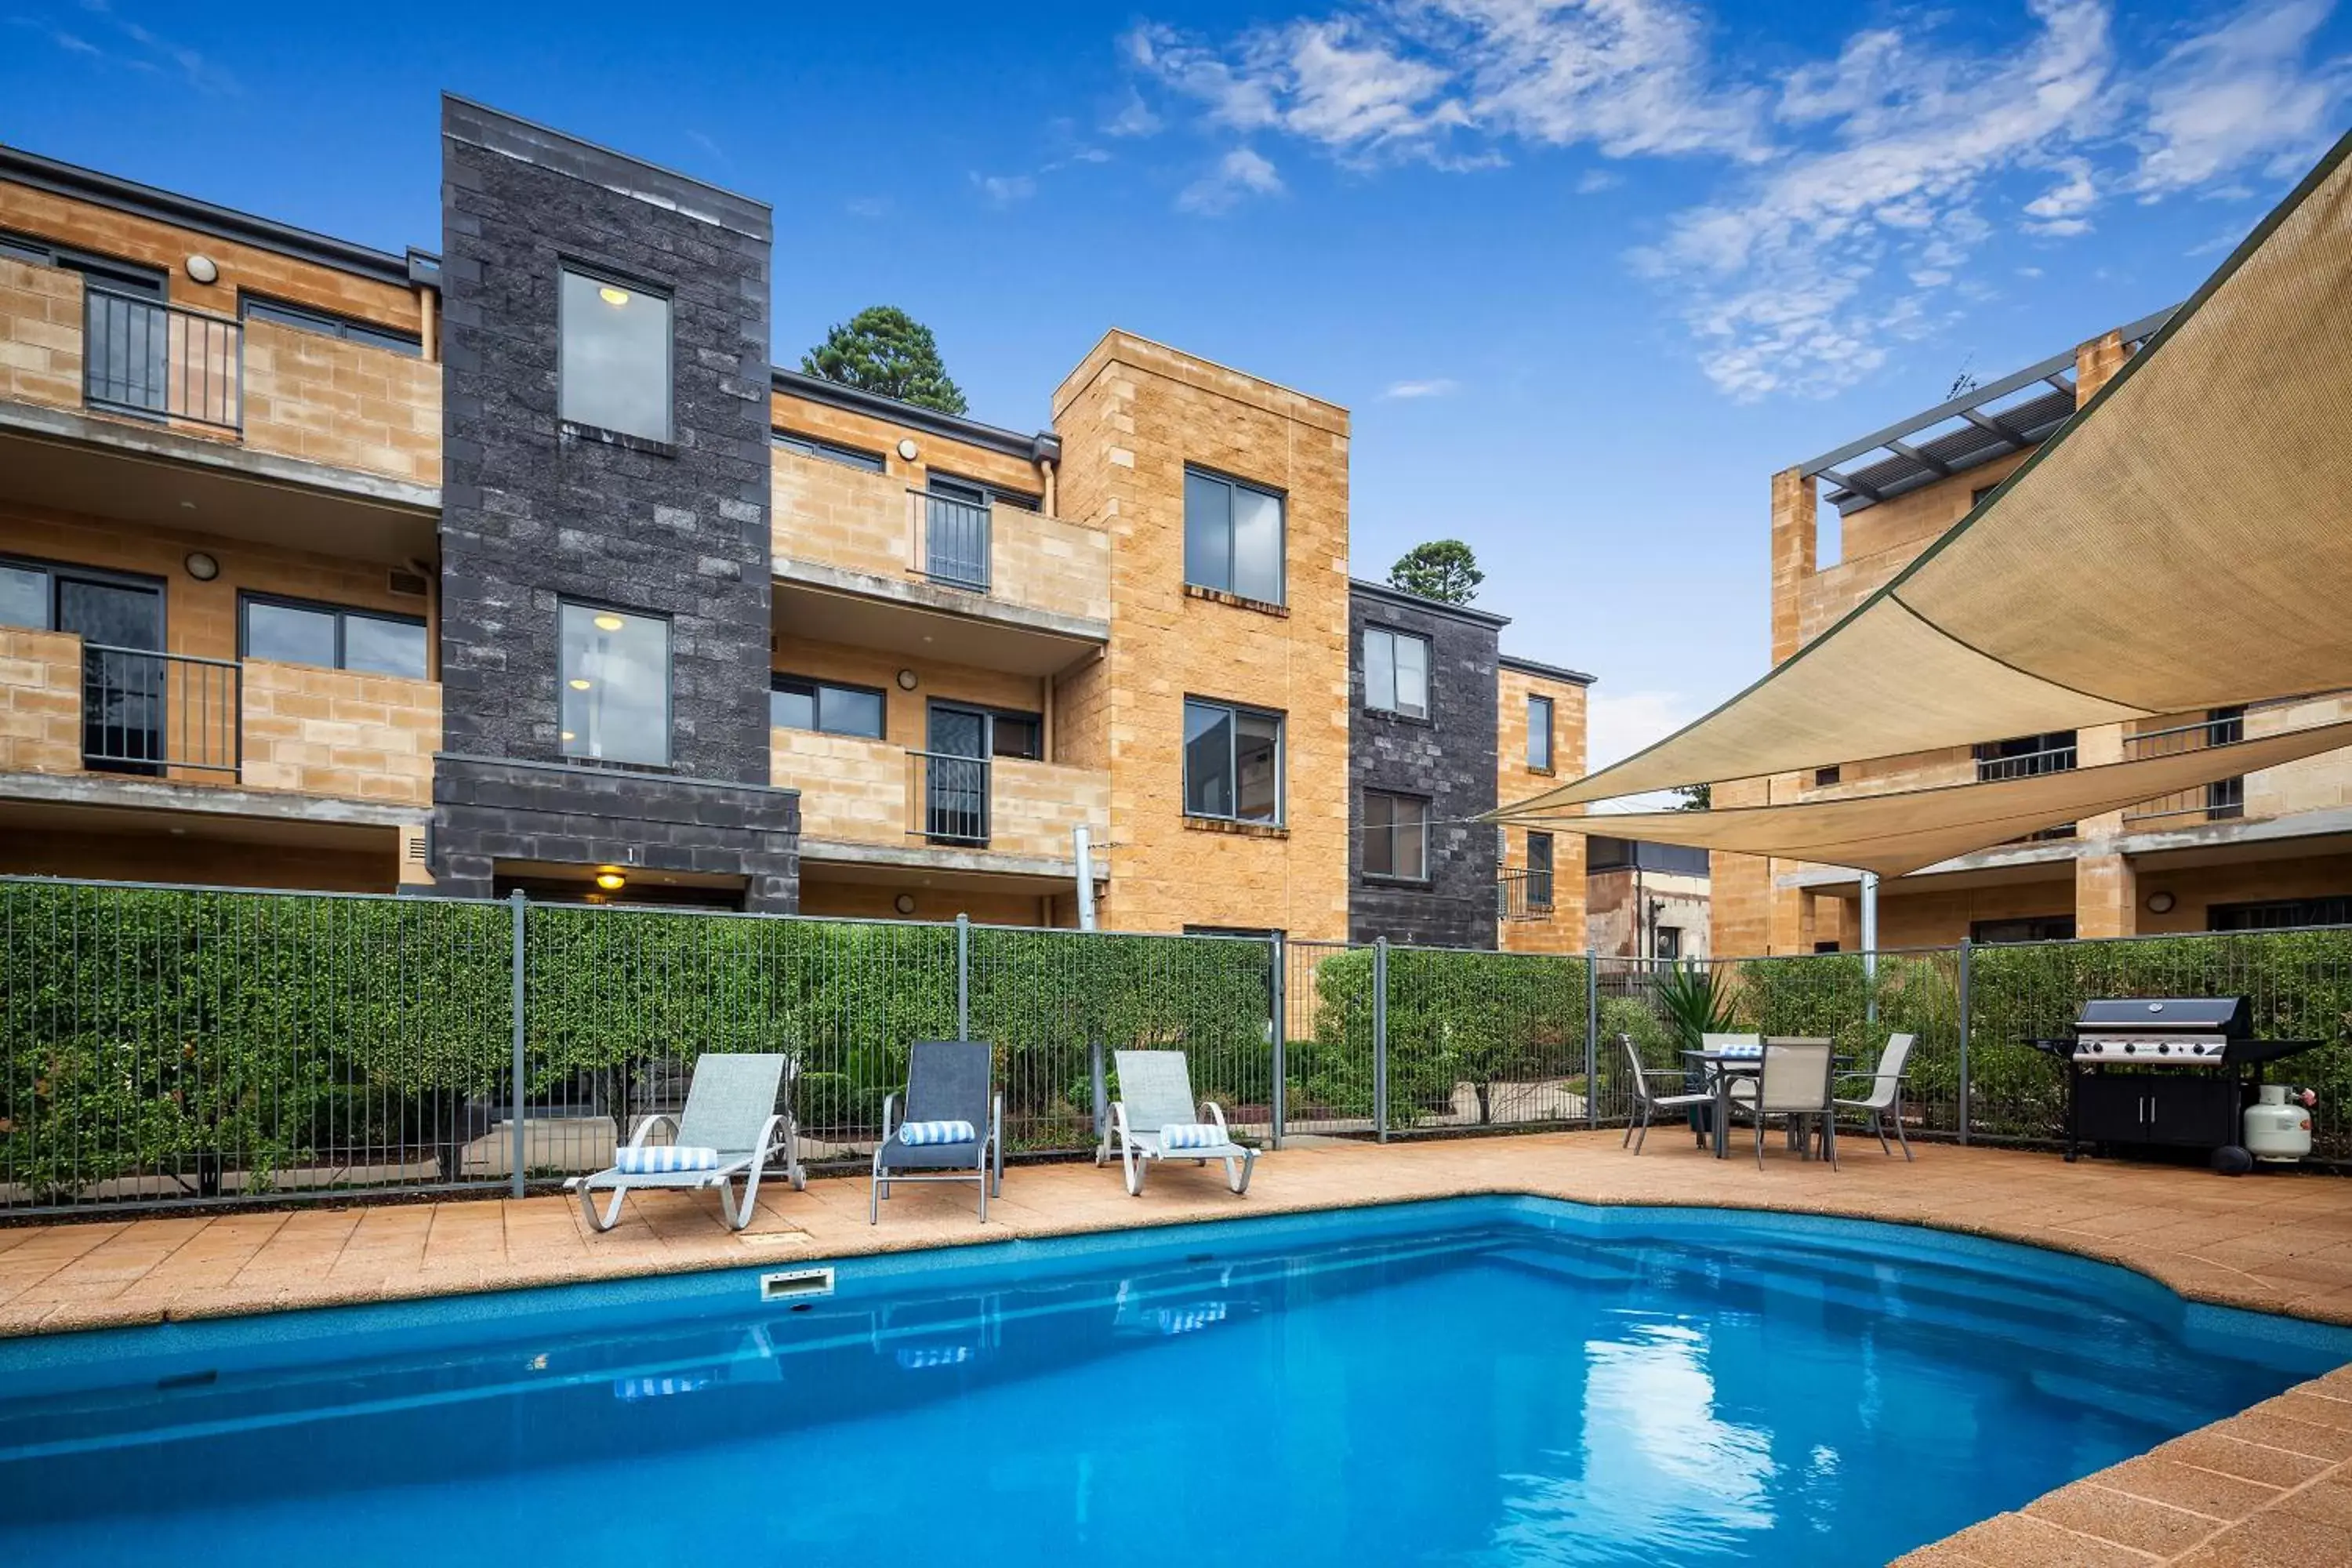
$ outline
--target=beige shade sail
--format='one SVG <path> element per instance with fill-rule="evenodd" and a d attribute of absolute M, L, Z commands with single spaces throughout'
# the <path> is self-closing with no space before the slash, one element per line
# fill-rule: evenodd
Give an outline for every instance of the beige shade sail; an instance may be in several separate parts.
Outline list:
<path fill-rule="evenodd" d="M 1533 827 L 1721 849 L 1853 868 L 1892 878 L 2061 824 L 2352 745 L 2352 722 L 2343 722 L 2158 757 L 2026 777 L 1900 793 L 1714 810 L 1588 814 L 1528 805 L 1496 813 L 1498 820 Z"/>
<path fill-rule="evenodd" d="M 1515 807 L 1568 804 L 2352 687 L 2352 163 L 2348 135 L 2144 348 L 2000 487 L 1878 593 L 1744 693 L 1648 750 Z"/>

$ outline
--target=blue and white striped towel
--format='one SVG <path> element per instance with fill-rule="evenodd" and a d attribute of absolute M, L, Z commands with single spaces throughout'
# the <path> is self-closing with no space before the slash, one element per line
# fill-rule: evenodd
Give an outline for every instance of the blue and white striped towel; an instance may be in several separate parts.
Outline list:
<path fill-rule="evenodd" d="M 975 1359 L 972 1347 L 963 1344 L 949 1345 L 924 1345 L 902 1347 L 895 1352 L 897 1365 L 907 1370 L 926 1370 L 969 1363 Z"/>
<path fill-rule="evenodd" d="M 719 1152 L 712 1148 L 677 1145 L 647 1145 L 639 1147 L 624 1147 L 616 1152 L 615 1167 L 623 1174 L 650 1174 L 717 1170 L 719 1164 Z"/>
<path fill-rule="evenodd" d="M 1761 1044 L 1728 1044 L 1717 1047 L 1717 1054 L 1727 1058 L 1759 1058 L 1764 1052 Z"/>
<path fill-rule="evenodd" d="M 1168 1124 L 1160 1128 L 1160 1140 L 1162 1150 L 1181 1150 L 1213 1148 L 1223 1145 L 1225 1140 L 1219 1128 L 1213 1124 Z"/>
<path fill-rule="evenodd" d="M 904 1145 L 916 1146 L 961 1143 L 975 1142 L 976 1134 L 972 1122 L 959 1121 L 910 1121 L 900 1124 L 898 1140 Z"/>
<path fill-rule="evenodd" d="M 706 1373 L 623 1378 L 613 1384 L 614 1396 L 625 1403 L 704 1391 L 710 1387 L 715 1380 L 711 1373 Z"/>

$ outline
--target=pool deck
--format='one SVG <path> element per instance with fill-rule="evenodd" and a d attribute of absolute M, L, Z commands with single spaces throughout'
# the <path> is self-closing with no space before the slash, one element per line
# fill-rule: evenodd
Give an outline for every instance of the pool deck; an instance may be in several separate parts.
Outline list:
<path fill-rule="evenodd" d="M 1115 1173 L 1081 1163 L 1013 1169 L 984 1227 L 973 1218 L 970 1188 L 903 1186 L 870 1227 L 864 1180 L 817 1179 L 803 1194 L 779 1182 L 763 1187 L 751 1228 L 729 1233 L 712 1198 L 661 1193 L 631 1199 L 615 1231 L 593 1235 L 570 1197 L 403 1203 L 0 1227 L 0 1335 L 36 1333 L 1081 1233 L 1132 1226 L 1483 1194 L 1528 1194 L 1591 1203 L 1753 1207 L 1914 1223 L 2045 1246 L 2129 1266 L 2196 1300 L 2352 1324 L 2352 1183 L 2313 1176 L 2215 1177 L 2202 1172 L 1927 1144 L 1910 1164 L 1849 1133 L 1838 1173 L 1773 1147 L 1760 1173 L 1751 1159 L 1709 1160 L 1678 1129 L 1661 1130 L 1638 1160 L 1620 1149 L 1616 1131 L 1459 1139 L 1386 1146 L 1312 1141 L 1263 1159 L 1248 1196 L 1232 1196 L 1216 1167 L 1158 1169 L 1142 1198 L 1127 1197 Z M 1906 1556 L 1905 1568 L 2179 1564 L 2186 1568 L 2352 1563 L 2352 1366 Z"/>

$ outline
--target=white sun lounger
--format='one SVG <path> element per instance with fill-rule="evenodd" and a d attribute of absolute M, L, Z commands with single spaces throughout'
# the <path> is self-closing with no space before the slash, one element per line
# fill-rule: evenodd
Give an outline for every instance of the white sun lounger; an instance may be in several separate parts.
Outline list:
<path fill-rule="evenodd" d="M 1229 1186 L 1235 1194 L 1245 1193 L 1258 1151 L 1234 1143 L 1227 1133 L 1223 1109 L 1215 1103 L 1195 1101 L 1190 1083 L 1187 1058 L 1181 1051 L 1120 1051 L 1115 1054 L 1120 1097 L 1110 1105 L 1111 1123 L 1097 1153 L 1097 1166 L 1107 1163 L 1115 1147 L 1121 1163 L 1127 1189 L 1131 1195 L 1141 1194 L 1150 1161 L 1188 1159 L 1203 1165 L 1212 1158 L 1223 1163 Z M 1166 1126 L 1202 1124 L 1202 1112 L 1218 1131 L 1220 1142 L 1205 1147 L 1166 1150 L 1161 1147 L 1161 1129 Z"/>
<path fill-rule="evenodd" d="M 716 1168 L 642 1173 L 625 1173 L 618 1167 L 566 1181 L 567 1189 L 576 1191 L 589 1225 L 601 1233 L 615 1226 L 624 1200 L 630 1191 L 718 1189 L 723 1215 L 731 1229 L 742 1230 L 751 1221 L 761 1175 L 781 1153 L 785 1175 L 795 1191 L 804 1189 L 807 1176 L 799 1161 L 796 1126 L 791 1110 L 778 1110 L 782 1090 L 797 1070 L 791 1058 L 776 1054 L 728 1055 L 706 1054 L 697 1059 L 684 1109 L 675 1117 L 663 1113 L 640 1118 L 627 1146 L 643 1149 L 656 1126 L 670 1126 L 677 1147 L 714 1149 L 719 1156 Z M 600 1215 L 593 1193 L 607 1189 L 613 1194 Z M 740 1205 L 732 1198 L 732 1182 L 744 1181 Z"/>

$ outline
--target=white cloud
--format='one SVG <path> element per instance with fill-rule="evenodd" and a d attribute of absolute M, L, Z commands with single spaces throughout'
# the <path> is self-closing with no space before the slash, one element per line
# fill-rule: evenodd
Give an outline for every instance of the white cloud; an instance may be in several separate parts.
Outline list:
<path fill-rule="evenodd" d="M 1100 129 L 1104 134 L 1117 138 L 1139 138 L 1152 136 L 1163 128 L 1163 121 L 1130 83 L 1127 89 L 1127 97 L 1117 111 L 1104 121 Z"/>
<path fill-rule="evenodd" d="M 1607 170 L 1591 169 L 1580 176 L 1574 187 L 1575 195 L 1585 195 L 1598 194 L 1616 187 L 1623 183 L 1621 175 Z"/>
<path fill-rule="evenodd" d="M 1411 400 L 1449 396 L 1459 390 L 1459 384 L 1453 378 L 1438 378 L 1399 380 L 1390 384 L 1381 395 L 1383 398 L 1393 400 Z"/>
<path fill-rule="evenodd" d="M 1248 195 L 1277 195 L 1286 189 L 1273 163 L 1248 147 L 1237 147 L 1225 153 L 1213 169 L 1187 186 L 1179 195 L 1176 205 L 1181 210 L 1213 216 L 1228 211 Z"/>
<path fill-rule="evenodd" d="M 971 176 L 972 183 L 990 205 L 998 207 L 1006 207 L 1034 196 L 1036 191 L 1036 181 L 1033 176 L 1025 174 L 1007 175 L 983 175 L 974 171 Z"/>
<path fill-rule="evenodd" d="M 1360 170 L 1408 160 L 1455 170 L 1500 163 L 1513 147 L 1580 147 L 1613 161 L 1669 155 L 1715 163 L 1724 177 L 1710 197 L 1670 216 L 1660 237 L 1628 257 L 1675 302 L 1704 374 L 1733 398 L 1830 395 L 1873 373 L 1903 342 L 1936 331 L 1984 293 L 1979 254 L 2004 232 L 2057 243 L 2087 234 L 2106 196 L 2247 196 L 2250 175 L 2275 183 L 2315 157 L 2352 97 L 2352 58 L 2312 58 L 2333 0 L 2243 0 L 2243 7 L 2188 28 L 2151 63 L 2126 57 L 2114 36 L 2114 0 L 2026 0 L 2023 20 L 1989 46 L 1956 41 L 1957 27 L 1933 16 L 1850 35 L 1833 57 L 1767 74 L 1710 48 L 1707 17 L 1688 0 L 1377 0 L 1331 10 L 1340 0 L 1317 0 L 1325 9 L 1214 39 L 1146 22 L 1122 40 L 1138 103 L 1157 121 L 1183 113 L 1212 132 L 1290 138 Z M 1233 180 L 1213 177 L 1187 189 L 1181 205 L 1220 211 L 1238 198 Z M 1568 179 L 1579 195 L 1607 187 L 1615 172 L 1592 168 Z"/>
<path fill-rule="evenodd" d="M 886 196 L 876 195 L 853 198 L 845 204 L 845 209 L 851 216 L 862 218 L 874 219 L 887 216 L 891 209 L 890 200 Z"/>
<path fill-rule="evenodd" d="M 2151 74 L 2143 153 L 2133 181 L 2134 188 L 2150 196 L 2199 186 L 2252 165 L 2277 176 L 2298 172 L 2325 150 L 2336 129 L 2352 80 L 2352 67 L 2340 58 L 2314 71 L 2303 64 L 2314 36 L 2330 14 L 2333 0 L 2252 0 L 2243 10 L 2168 51 Z"/>

